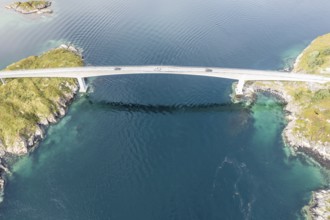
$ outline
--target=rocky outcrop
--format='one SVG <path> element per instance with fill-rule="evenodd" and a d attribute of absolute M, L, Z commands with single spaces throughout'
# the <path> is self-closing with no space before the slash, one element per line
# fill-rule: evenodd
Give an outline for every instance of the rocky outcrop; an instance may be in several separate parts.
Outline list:
<path fill-rule="evenodd" d="M 321 164 L 326 167 L 330 169 L 330 143 L 324 143 L 312 141 L 302 135 L 298 133 L 293 132 L 296 125 L 297 115 L 301 108 L 295 104 L 292 96 L 288 94 L 284 88 L 280 89 L 281 87 L 277 85 L 276 89 L 270 88 L 275 86 L 272 86 L 270 84 L 274 84 L 276 82 L 272 82 L 269 84 L 257 85 L 254 83 L 245 85 L 243 92 L 245 96 L 241 97 L 241 101 L 250 102 L 248 103 L 254 102 L 257 93 L 266 93 L 276 98 L 281 102 L 285 104 L 286 119 L 288 123 L 283 132 L 282 135 L 285 142 L 287 144 L 295 150 L 298 151 L 303 152 L 311 156 Z"/>
<path fill-rule="evenodd" d="M 36 127 L 33 133 L 29 134 L 26 133 L 17 137 L 15 141 L 10 146 L 3 144 L 11 142 L 5 139 L 2 141 L 0 138 L 0 201 L 1 203 L 4 188 L 5 184 L 5 178 L 6 174 L 10 173 L 3 158 L 9 158 L 6 156 L 12 157 L 21 156 L 26 154 L 33 150 L 44 138 L 46 133 L 46 129 L 52 124 L 57 123 L 59 119 L 65 116 L 68 107 L 74 99 L 79 89 L 78 83 L 72 84 L 66 81 L 62 81 L 64 82 L 60 85 L 65 87 L 66 89 L 62 96 L 55 100 L 56 108 L 57 110 L 53 112 L 46 117 L 42 116 L 39 117 L 39 122 L 35 125 Z M 70 51 L 78 55 L 82 58 L 81 52 L 73 46 L 66 45 L 62 45 L 57 49 L 65 49 Z"/>
<path fill-rule="evenodd" d="M 27 137 L 20 136 L 14 143 L 14 144 L 6 148 L 6 152 L 14 155 L 18 155 L 18 156 L 27 154 L 30 150 L 37 146 L 40 142 L 45 136 L 45 131 L 48 126 L 55 123 L 66 114 L 67 107 L 72 101 L 74 97 L 74 95 L 70 95 L 66 97 L 65 102 L 59 100 L 59 102 L 58 102 L 60 106 L 58 111 L 51 114 L 46 118 L 40 120 L 40 122 L 36 125 L 36 129 L 34 133 Z M 76 94 L 78 90 L 78 85 L 71 89 L 72 93 L 72 94 Z"/>
<path fill-rule="evenodd" d="M 320 191 L 313 192 L 311 201 L 310 201 L 309 205 L 305 206 L 302 210 L 307 219 L 323 220 L 327 220 L 330 219 L 330 190 L 318 190 Z"/>
<path fill-rule="evenodd" d="M 243 90 L 244 96 L 237 98 L 241 101 L 248 103 L 252 103 L 255 101 L 257 93 L 266 93 L 276 98 L 285 105 L 286 118 L 288 123 L 283 132 L 282 136 L 286 144 L 291 147 L 296 151 L 304 152 L 306 154 L 312 157 L 322 165 L 330 169 L 330 143 L 324 143 L 312 141 L 301 134 L 293 132 L 296 125 L 297 115 L 300 110 L 300 106 L 295 104 L 294 99 L 287 91 L 285 88 L 281 87 L 281 83 L 270 82 L 262 84 L 252 83 L 247 83 Z M 312 200 L 308 206 L 304 207 L 303 212 L 307 219 L 325 220 L 330 219 L 330 190 L 321 190 L 313 193 Z M 315 85 L 311 85 L 310 90 L 316 90 L 321 88 L 315 88 Z"/>
<path fill-rule="evenodd" d="M 10 174 L 10 172 L 6 165 L 5 166 L 5 162 L 1 159 L 0 160 L 0 203 L 3 199 L 5 184 L 5 178 L 6 174 Z"/>
<path fill-rule="evenodd" d="M 8 9 L 12 9 L 16 11 L 17 12 L 24 14 L 32 14 L 34 13 L 39 14 L 50 13 L 54 12 L 49 8 L 51 6 L 51 2 L 47 1 L 28 1 L 26 2 L 17 2 L 4 6 Z"/>
<path fill-rule="evenodd" d="M 52 113 L 46 118 L 40 119 L 40 122 L 36 125 L 36 129 L 34 133 L 27 137 L 20 136 L 15 142 L 14 144 L 6 148 L 6 152 L 11 154 L 18 155 L 22 155 L 26 154 L 32 149 L 44 138 L 45 134 L 45 129 L 50 125 L 55 123 L 66 114 L 66 111 L 68 106 L 73 100 L 78 91 L 78 85 L 73 85 L 75 86 L 69 86 L 71 87 L 71 91 L 64 96 L 57 100 L 58 110 L 58 111 Z"/>

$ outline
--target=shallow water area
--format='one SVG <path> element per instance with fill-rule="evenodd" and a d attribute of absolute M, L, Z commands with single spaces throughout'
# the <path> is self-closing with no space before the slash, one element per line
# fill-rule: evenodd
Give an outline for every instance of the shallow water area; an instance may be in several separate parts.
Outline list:
<path fill-rule="evenodd" d="M 261 97 L 251 110 L 229 103 L 229 97 L 219 92 L 230 86 L 230 81 L 217 88 L 217 92 L 206 100 L 201 97 L 185 105 L 177 105 L 184 102 L 185 94 L 154 104 L 145 102 L 143 108 L 132 105 L 114 105 L 116 97 L 109 95 L 105 98 L 104 93 L 112 94 L 113 87 L 100 86 L 92 93 L 75 102 L 66 118 L 49 130 L 49 136 L 33 154 L 24 158 L 14 165 L 12 175 L 6 190 L 7 200 L 2 204 L 0 217 L 8 219 L 67 219 L 105 219 L 109 217 L 117 219 L 129 219 L 135 217 L 146 219 L 168 219 L 169 215 L 184 219 L 188 216 L 199 216 L 203 219 L 217 219 L 223 216 L 229 216 L 234 219 L 269 218 L 270 212 L 277 220 L 279 215 L 294 218 L 298 216 L 300 208 L 306 203 L 311 189 L 326 185 L 326 181 L 322 169 L 311 163 L 306 163 L 298 157 L 289 157 L 284 154 L 280 133 L 284 126 L 282 106 L 266 97 Z M 121 100 L 125 103 L 144 103 L 144 88 L 139 82 L 146 82 L 155 97 L 171 95 L 146 76 L 135 79 L 112 79 L 117 86 L 135 87 L 135 91 L 141 91 L 139 98 L 122 95 Z M 191 86 L 183 86 L 184 92 L 191 93 L 195 84 L 209 85 L 209 79 L 202 83 L 198 80 L 189 80 Z M 220 104 L 215 108 L 204 107 L 212 99 Z M 172 95 L 177 94 L 175 90 L 177 84 L 173 81 Z M 102 85 L 104 78 L 93 82 Z"/>
<path fill-rule="evenodd" d="M 252 107 L 232 103 L 229 96 L 233 81 L 201 77 L 157 75 L 101 77 L 89 80 L 90 92 L 78 98 L 71 106 L 66 117 L 49 129 L 47 137 L 35 151 L 23 157 L 12 166 L 13 174 L 8 177 L 4 201 L 0 206 L 0 219 L 151 219 L 300 219 L 300 209 L 309 202 L 311 191 L 328 186 L 329 182 L 328 172 L 303 155 L 293 156 L 283 144 L 281 133 L 285 125 L 283 106 L 267 96 L 261 96 Z M 216 1 L 212 0 L 202 1 L 146 0 L 78 1 L 57 0 L 54 4 L 54 15 L 33 19 L 0 8 L 0 66 L 3 67 L 19 59 L 42 52 L 68 41 L 83 49 L 86 64 L 95 66 L 118 65 L 182 65 L 269 69 L 283 69 L 291 58 L 296 56 L 315 36 L 328 32 L 328 22 L 324 17 L 330 13 L 330 2 L 325 0 L 307 1 Z"/>

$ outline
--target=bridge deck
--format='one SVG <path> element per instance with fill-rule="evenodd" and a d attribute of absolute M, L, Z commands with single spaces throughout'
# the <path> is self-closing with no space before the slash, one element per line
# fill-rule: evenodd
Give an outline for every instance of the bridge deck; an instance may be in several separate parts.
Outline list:
<path fill-rule="evenodd" d="M 259 70 L 237 69 L 203 67 L 171 66 L 109 66 L 105 67 L 88 67 L 66 68 L 41 69 L 31 70 L 3 71 L 0 72 L 0 78 L 4 79 L 7 78 L 17 78 L 40 77 L 53 77 L 74 78 L 78 79 L 81 91 L 84 92 L 88 89 L 83 80 L 83 78 L 102 76 L 122 75 L 143 74 L 168 74 L 179 75 L 202 76 L 239 80 L 238 86 L 236 89 L 236 94 L 242 94 L 242 91 L 245 81 L 293 81 L 308 82 L 325 83 L 330 82 L 330 77 L 320 76 L 321 75 L 301 74 L 284 72 Z"/>
<path fill-rule="evenodd" d="M 318 75 L 302 74 L 274 71 L 273 71 L 238 69 L 214 68 L 206 67 L 194 67 L 172 66 L 125 66 L 121 67 L 113 66 L 108 67 L 89 67 L 67 68 L 42 69 L 32 70 L 4 71 L 0 71 L 0 78 L 12 78 L 35 77 L 55 77 L 78 78 L 82 78 L 102 76 L 138 74 L 156 74 L 154 73 L 163 74 L 188 75 L 204 76 L 222 78 L 237 80 L 254 81 L 266 81 L 270 80 L 287 81 L 293 81 L 316 82 L 322 83 L 329 82 L 330 78 Z"/>

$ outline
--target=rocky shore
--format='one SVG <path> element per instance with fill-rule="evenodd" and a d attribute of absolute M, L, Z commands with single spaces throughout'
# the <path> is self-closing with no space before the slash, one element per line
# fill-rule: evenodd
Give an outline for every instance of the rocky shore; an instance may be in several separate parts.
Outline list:
<path fill-rule="evenodd" d="M 285 143 L 297 151 L 303 152 L 311 156 L 322 165 L 330 169 L 330 143 L 326 142 L 325 143 L 312 141 L 307 137 L 300 133 L 294 132 L 297 125 L 297 121 L 299 118 L 298 113 L 300 112 L 301 106 L 297 105 L 296 104 L 291 94 L 289 94 L 285 87 L 284 83 L 280 82 L 265 82 L 263 83 L 247 83 L 244 88 L 244 97 L 240 97 L 246 102 L 253 103 L 258 93 L 265 93 L 270 95 L 276 98 L 281 102 L 285 104 L 286 119 L 288 123 L 284 130 L 282 134 Z M 310 87 L 314 87 L 316 85 L 309 84 Z"/>
<path fill-rule="evenodd" d="M 0 135 L 0 198 L 1 196 L 0 203 L 4 193 L 4 189 L 6 180 L 6 174 L 10 174 L 10 171 L 7 165 L 7 161 L 20 156 L 27 154 L 37 147 L 40 142 L 45 137 L 47 128 L 52 124 L 57 123 L 66 114 L 68 107 L 75 97 L 79 90 L 79 86 L 76 80 L 58 79 L 45 79 L 47 84 L 44 86 L 48 87 L 51 80 L 58 80 L 54 85 L 59 85 L 60 95 L 56 97 L 58 98 L 48 97 L 49 101 L 52 102 L 53 108 L 52 106 L 53 111 L 46 115 L 36 113 L 39 118 L 35 124 L 35 127 L 28 131 L 24 128 L 17 137 L 14 137 L 15 142 L 11 142 L 12 137 Z M 45 53 L 45 56 L 51 56 L 48 54 L 66 53 L 74 57 L 78 61 L 71 61 L 72 66 L 82 65 L 83 61 L 82 54 L 75 47 L 67 45 L 61 45 L 60 47 Z M 17 66 L 20 62 L 24 62 L 27 58 L 12 65 Z M 7 84 L 14 83 L 15 82 L 10 82 L 2 86 L 11 86 Z M 44 57 L 42 55 L 37 58 Z M 59 64 L 64 62 L 62 60 Z"/>
<path fill-rule="evenodd" d="M 7 153 L 19 156 L 24 155 L 31 151 L 35 147 L 39 144 L 39 143 L 45 136 L 45 132 L 49 125 L 57 123 L 59 119 L 65 116 L 67 108 L 74 98 L 78 91 L 78 85 L 71 85 L 67 84 L 66 86 L 70 88 L 70 92 L 64 93 L 64 96 L 57 100 L 56 105 L 58 110 L 53 112 L 46 117 L 40 120 L 37 124 L 37 128 L 34 134 L 27 137 L 22 135 L 15 141 L 13 145 L 7 147 L 4 152 L 4 148 L 0 142 L 0 147 L 3 151 L 3 155 Z"/>
<path fill-rule="evenodd" d="M 290 95 L 282 82 L 265 82 L 263 83 L 247 83 L 244 88 L 244 96 L 240 97 L 239 100 L 248 103 L 252 103 L 256 100 L 257 94 L 263 93 L 275 97 L 280 102 L 285 104 L 285 108 L 286 118 L 288 123 L 283 132 L 282 135 L 284 142 L 296 152 L 302 152 L 310 156 L 320 163 L 323 167 L 330 168 L 330 145 L 327 141 L 326 143 L 312 141 L 302 134 L 294 132 L 297 125 L 297 120 L 299 120 L 299 114 L 301 106 L 295 104 L 294 97 Z M 301 210 L 306 219 L 311 220 L 326 220 L 330 219 L 330 189 L 324 189 L 313 192 L 311 202 Z M 315 85 L 311 84 L 309 86 L 315 89 Z"/>
<path fill-rule="evenodd" d="M 330 95 L 329 84 L 302 83 L 296 82 L 270 82 L 248 82 L 244 85 L 243 92 L 243 96 L 239 96 L 233 95 L 233 100 L 247 103 L 248 104 L 253 103 L 259 93 L 266 93 L 276 98 L 285 105 L 286 118 L 288 123 L 282 134 L 284 142 L 296 152 L 302 152 L 312 157 L 323 166 L 330 169 L 330 109 Z M 330 65 L 330 33 L 316 38 L 297 58 L 293 66 L 292 72 L 297 72 L 309 74 L 329 74 L 328 70 Z M 323 220 L 330 219 L 330 189 L 323 189 L 312 193 L 312 198 L 309 205 L 305 206 L 302 211 L 307 219 L 312 219 Z"/>
<path fill-rule="evenodd" d="M 52 2 L 40 0 L 42 1 L 35 1 L 19 2 L 15 2 L 6 6 L 4 6 L 8 9 L 12 9 L 16 11 L 17 12 L 24 14 L 32 14 L 36 13 L 37 14 L 52 13 L 54 12 L 50 9 L 51 3 Z"/>
<path fill-rule="evenodd" d="M 311 201 L 310 201 L 309 205 L 303 208 L 303 212 L 308 220 L 326 220 L 330 219 L 330 195 L 329 190 L 320 190 L 316 192 L 313 192 Z"/>

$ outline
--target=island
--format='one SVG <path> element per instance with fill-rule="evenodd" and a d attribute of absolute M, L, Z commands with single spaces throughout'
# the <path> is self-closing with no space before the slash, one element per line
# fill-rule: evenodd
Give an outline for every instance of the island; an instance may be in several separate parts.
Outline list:
<path fill-rule="evenodd" d="M 47 127 L 51 124 L 55 123 L 66 114 L 67 107 L 73 100 L 79 89 L 78 83 L 76 79 L 62 78 L 21 78 L 19 79 L 7 79 L 0 87 L 0 182 L 0 192 L 3 193 L 5 181 L 5 174 L 9 172 L 5 161 L 7 157 L 20 156 L 26 154 L 35 148 L 44 137 Z M 12 64 L 5 68 L 5 70 L 34 69 L 43 68 L 71 67 L 84 66 L 82 55 L 74 46 L 62 45 L 60 47 L 53 49 L 38 56 L 31 56 Z"/>
<path fill-rule="evenodd" d="M 324 84 L 297 82 L 282 82 L 276 81 L 262 82 L 247 82 L 243 89 L 244 95 L 237 100 L 249 103 L 253 103 L 258 93 L 265 93 L 276 97 L 281 101 L 285 103 L 285 110 L 288 123 L 283 132 L 283 138 L 286 144 L 292 148 L 296 152 L 302 152 L 310 156 L 324 166 L 330 169 L 330 83 Z M 293 66 L 292 72 L 324 75 L 330 77 L 330 34 L 326 34 L 315 39 L 297 58 Z M 323 189 L 313 193 L 312 198 L 309 206 L 304 207 L 303 212 L 311 219 L 330 219 L 330 189 Z"/>
<path fill-rule="evenodd" d="M 31 14 L 35 13 L 40 14 L 46 13 L 50 13 L 54 12 L 50 9 L 51 3 L 50 1 L 41 0 L 39 1 L 34 1 L 30 0 L 32 1 L 20 2 L 15 2 L 6 6 L 4 6 L 8 9 L 12 9 L 16 11 L 17 12 L 24 14 Z"/>

